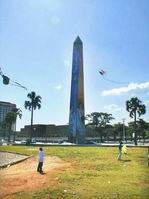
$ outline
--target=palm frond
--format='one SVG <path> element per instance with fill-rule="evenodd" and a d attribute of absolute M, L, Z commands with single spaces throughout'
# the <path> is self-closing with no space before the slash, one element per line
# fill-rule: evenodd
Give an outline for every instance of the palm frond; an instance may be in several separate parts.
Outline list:
<path fill-rule="evenodd" d="M 32 106 L 30 101 L 25 101 L 25 105 L 24 103 L 25 109 L 27 109 L 31 110 L 31 106 Z"/>

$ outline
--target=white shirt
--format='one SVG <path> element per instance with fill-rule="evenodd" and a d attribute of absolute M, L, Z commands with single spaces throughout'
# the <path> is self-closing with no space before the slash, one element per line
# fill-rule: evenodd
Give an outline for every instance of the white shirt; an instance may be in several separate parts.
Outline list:
<path fill-rule="evenodd" d="M 44 160 L 44 155 L 43 151 L 40 151 L 39 154 L 39 162 L 43 162 Z"/>

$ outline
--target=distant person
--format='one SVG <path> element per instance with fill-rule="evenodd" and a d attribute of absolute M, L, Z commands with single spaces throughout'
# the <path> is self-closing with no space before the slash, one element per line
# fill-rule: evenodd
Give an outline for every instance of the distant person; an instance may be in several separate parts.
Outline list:
<path fill-rule="evenodd" d="M 122 152 L 123 142 L 121 140 L 119 144 L 119 149 L 118 160 L 121 160 L 122 158 Z"/>
<path fill-rule="evenodd" d="M 43 168 L 44 157 L 44 153 L 42 148 L 39 148 L 39 161 L 37 169 L 37 172 L 42 173 L 43 173 L 42 166 Z"/>
<path fill-rule="evenodd" d="M 125 143 L 122 148 L 122 152 L 123 154 L 127 154 L 127 147 Z"/>

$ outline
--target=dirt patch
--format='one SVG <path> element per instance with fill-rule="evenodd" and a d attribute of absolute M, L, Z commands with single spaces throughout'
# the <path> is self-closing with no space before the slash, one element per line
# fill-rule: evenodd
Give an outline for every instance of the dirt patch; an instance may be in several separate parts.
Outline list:
<path fill-rule="evenodd" d="M 56 186 L 58 182 L 58 179 L 55 174 L 66 170 L 70 168 L 70 163 L 67 163 L 61 160 L 60 158 L 47 156 L 45 159 L 43 167 L 44 173 L 43 175 L 37 172 L 38 157 L 32 157 L 18 164 L 0 170 L 0 197 L 1 199 L 16 193 L 21 192 L 37 190 L 40 188 L 45 188 L 51 186 Z"/>

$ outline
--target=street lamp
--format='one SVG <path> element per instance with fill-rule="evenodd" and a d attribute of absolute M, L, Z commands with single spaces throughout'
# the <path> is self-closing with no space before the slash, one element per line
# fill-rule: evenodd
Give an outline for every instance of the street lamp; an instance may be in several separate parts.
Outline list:
<path fill-rule="evenodd" d="M 126 139 L 125 128 L 125 119 L 122 119 L 123 123 L 123 140 L 125 143 Z"/>
<path fill-rule="evenodd" d="M 23 86 L 19 83 L 15 81 L 14 81 L 7 76 L 3 74 L 2 70 L 1 69 L 0 67 L 0 76 L 1 76 L 3 80 L 3 84 L 5 85 L 9 85 L 10 84 L 11 85 L 20 87 L 26 90 L 28 89 L 24 86 Z"/>

